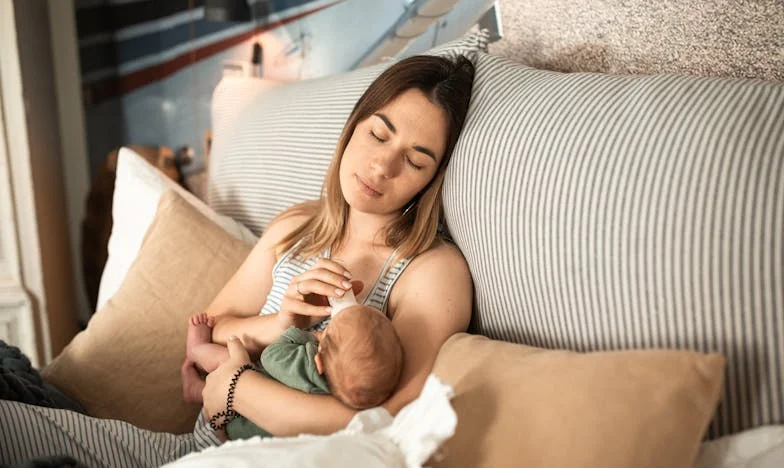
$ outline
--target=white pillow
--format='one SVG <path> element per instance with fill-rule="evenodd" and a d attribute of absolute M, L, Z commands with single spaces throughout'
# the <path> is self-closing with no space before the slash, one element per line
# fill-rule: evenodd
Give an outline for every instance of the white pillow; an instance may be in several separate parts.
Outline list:
<path fill-rule="evenodd" d="M 435 452 L 441 444 L 453 435 L 457 424 L 457 417 L 449 401 L 453 394 L 453 389 L 431 373 L 419 397 L 404 408 L 393 419 L 384 408 L 375 408 L 359 412 L 345 429 L 328 436 L 302 435 L 298 437 L 261 439 L 257 436 L 250 439 L 233 441 L 186 456 L 164 467 L 172 468 L 221 467 L 248 468 L 276 467 L 319 468 L 356 466 L 366 468 L 420 468 Z"/>
<path fill-rule="evenodd" d="M 112 212 L 113 226 L 108 245 L 108 257 L 101 278 L 97 300 L 96 311 L 100 309 L 114 294 L 120 286 L 137 254 L 147 230 L 155 215 L 161 194 L 169 189 L 173 189 L 202 213 L 233 236 L 251 245 L 255 244 L 257 237 L 243 225 L 229 217 L 218 214 L 198 198 L 170 179 L 134 151 L 127 148 L 120 148 L 118 155 Z"/>

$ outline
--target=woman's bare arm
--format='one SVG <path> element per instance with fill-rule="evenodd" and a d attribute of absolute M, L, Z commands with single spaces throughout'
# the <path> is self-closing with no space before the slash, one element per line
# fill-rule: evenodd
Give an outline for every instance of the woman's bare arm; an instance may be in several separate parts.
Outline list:
<path fill-rule="evenodd" d="M 328 434 L 344 428 L 356 413 L 330 395 L 312 395 L 288 387 L 259 373 L 247 371 L 237 381 L 233 398 L 233 409 L 269 432 L 277 436 L 293 436 L 303 433 Z M 229 386 L 237 369 L 251 361 L 248 354 L 239 339 L 229 339 L 227 345 L 229 358 L 207 376 L 202 393 L 205 413 L 210 416 L 226 409 Z"/>
<path fill-rule="evenodd" d="M 471 278 L 463 257 L 455 247 L 444 244 L 414 259 L 395 286 L 390 304 L 393 315 L 393 323 L 400 337 L 404 350 L 404 366 L 398 391 L 383 405 L 393 415 L 419 395 L 442 344 L 453 334 L 467 329 L 470 318 L 472 299 Z M 246 372 L 238 382 L 234 396 L 234 409 L 261 427 L 278 436 L 288 436 L 304 433 L 327 434 L 344 428 L 356 412 L 345 406 L 332 396 L 310 395 L 289 388 L 263 376 Z M 211 414 L 224 408 L 228 382 L 233 372 L 243 363 L 234 359 L 209 375 L 204 393 L 205 405 Z M 210 385 L 213 378 L 216 385 Z"/>
<path fill-rule="evenodd" d="M 393 415 L 397 414 L 404 406 L 418 397 L 432 368 L 440 348 L 453 334 L 467 330 L 471 315 L 473 292 L 471 276 L 464 258 L 457 248 L 451 244 L 444 243 L 415 258 L 393 288 L 389 306 L 392 313 L 392 322 L 404 348 L 404 362 L 402 374 L 396 391 L 383 406 Z"/>
<path fill-rule="evenodd" d="M 272 434 L 279 437 L 294 436 L 304 433 L 326 435 L 345 428 L 357 411 L 345 406 L 333 396 L 309 394 L 290 388 L 270 378 L 255 373 L 241 379 L 236 387 L 234 398 L 234 408 L 241 414 Z"/>
<path fill-rule="evenodd" d="M 229 336 L 234 335 L 239 336 L 252 355 L 259 351 L 279 336 L 281 332 L 274 315 L 266 316 L 258 316 L 272 287 L 272 270 L 278 258 L 276 247 L 280 240 L 302 223 L 305 218 L 300 215 L 282 216 L 273 222 L 232 277 L 217 295 L 206 311 L 208 315 L 216 317 L 212 338 L 214 342 L 224 344 Z"/>

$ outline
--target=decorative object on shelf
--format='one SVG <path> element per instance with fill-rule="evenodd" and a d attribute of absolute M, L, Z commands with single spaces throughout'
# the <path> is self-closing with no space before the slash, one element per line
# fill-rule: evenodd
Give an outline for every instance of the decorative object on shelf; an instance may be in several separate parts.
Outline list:
<path fill-rule="evenodd" d="M 251 9 L 247 0 L 204 0 L 204 18 L 208 20 L 219 21 L 246 22 L 251 20 Z"/>
<path fill-rule="evenodd" d="M 252 61 L 251 59 L 252 67 L 252 75 L 261 78 L 263 75 L 263 49 L 260 41 L 258 40 L 253 44 Z"/>

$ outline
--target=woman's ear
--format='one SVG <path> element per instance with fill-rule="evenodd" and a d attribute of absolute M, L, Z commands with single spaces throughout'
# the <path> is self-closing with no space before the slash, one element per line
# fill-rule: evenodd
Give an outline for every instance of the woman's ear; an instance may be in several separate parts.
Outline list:
<path fill-rule="evenodd" d="M 324 373 L 324 369 L 322 357 L 321 352 L 318 352 L 314 357 L 314 359 L 316 366 L 317 371 L 319 375 L 323 375 Z"/>

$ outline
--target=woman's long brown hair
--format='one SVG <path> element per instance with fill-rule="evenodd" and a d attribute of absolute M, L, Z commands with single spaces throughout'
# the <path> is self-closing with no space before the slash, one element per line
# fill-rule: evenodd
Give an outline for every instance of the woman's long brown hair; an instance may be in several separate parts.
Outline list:
<path fill-rule="evenodd" d="M 460 55 L 454 60 L 435 56 L 419 55 L 404 59 L 388 68 L 371 84 L 358 101 L 348 118 L 337 144 L 336 150 L 326 174 L 320 199 L 294 206 L 281 215 L 305 214 L 308 220 L 281 240 L 277 248 L 282 252 L 294 248 L 293 256 L 300 255 L 307 258 L 317 255 L 328 247 L 338 247 L 345 238 L 348 205 L 343 196 L 340 183 L 339 170 L 344 152 L 358 123 L 372 115 L 390 101 L 408 89 L 420 89 L 436 105 L 444 111 L 448 124 L 447 142 L 444 155 L 433 178 L 427 186 L 413 198 L 412 208 L 405 213 L 401 209 L 401 215 L 386 228 L 386 245 L 397 249 L 396 259 L 412 257 L 429 249 L 436 240 L 442 213 L 442 188 L 448 163 L 463 126 L 468 109 L 474 75 L 474 65 L 465 57 Z"/>

